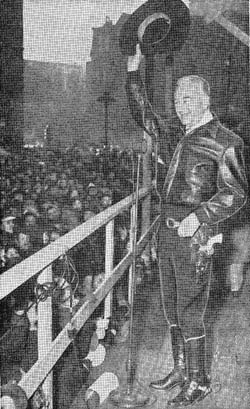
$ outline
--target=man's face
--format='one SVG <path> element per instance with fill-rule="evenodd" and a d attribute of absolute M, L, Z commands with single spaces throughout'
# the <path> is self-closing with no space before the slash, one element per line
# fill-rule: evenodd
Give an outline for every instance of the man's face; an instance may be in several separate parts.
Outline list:
<path fill-rule="evenodd" d="M 23 233 L 19 233 L 18 238 L 19 245 L 20 249 L 25 251 L 30 249 L 30 240 L 29 236 Z"/>
<path fill-rule="evenodd" d="M 103 208 L 106 208 L 112 205 L 112 200 L 110 196 L 103 196 L 101 200 L 101 204 Z"/>
<path fill-rule="evenodd" d="M 78 199 L 76 199 L 73 204 L 73 209 L 81 211 L 79 210 L 82 210 L 82 204 L 80 200 Z"/>
<path fill-rule="evenodd" d="M 7 260 L 8 259 L 16 259 L 20 258 L 20 256 L 17 250 L 17 248 L 16 250 L 13 246 L 13 248 L 9 248 L 6 253 Z"/>
<path fill-rule="evenodd" d="M 30 214 L 26 216 L 25 219 L 25 224 L 27 227 L 31 227 L 36 226 L 36 217 Z"/>
<path fill-rule="evenodd" d="M 12 219 L 10 220 L 6 220 L 2 221 L 2 226 L 4 231 L 8 233 L 11 233 L 12 234 L 14 230 L 14 220 Z"/>
<path fill-rule="evenodd" d="M 74 230 L 73 229 L 79 226 L 80 222 L 78 216 L 74 211 L 68 210 L 64 210 L 62 216 L 64 228 L 66 231 Z"/>
<path fill-rule="evenodd" d="M 67 180 L 65 179 L 60 179 L 58 182 L 58 186 L 63 189 L 65 189 L 67 186 Z"/>
<path fill-rule="evenodd" d="M 208 97 L 202 89 L 202 85 L 198 83 L 193 83 L 188 80 L 184 81 L 180 83 L 176 90 L 175 95 L 175 107 L 177 115 L 183 125 L 185 125 L 187 130 L 200 122 L 204 114 L 208 107 Z"/>
<path fill-rule="evenodd" d="M 48 211 L 47 213 L 48 215 L 48 219 L 51 220 L 58 220 L 60 217 L 60 212 L 59 208 L 55 207 L 51 207 Z"/>
<path fill-rule="evenodd" d="M 84 212 L 84 221 L 86 221 L 95 216 L 95 213 L 91 211 L 88 210 Z"/>
<path fill-rule="evenodd" d="M 57 232 L 53 231 L 54 232 L 51 232 L 50 239 L 51 243 L 53 241 L 56 241 L 59 237 L 60 239 L 60 234 Z"/>

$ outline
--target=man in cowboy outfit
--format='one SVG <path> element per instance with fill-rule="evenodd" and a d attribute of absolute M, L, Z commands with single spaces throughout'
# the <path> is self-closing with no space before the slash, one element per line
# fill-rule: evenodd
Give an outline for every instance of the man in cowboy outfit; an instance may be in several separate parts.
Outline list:
<path fill-rule="evenodd" d="M 174 95 L 175 110 L 185 130 L 179 130 L 177 147 L 171 141 L 168 127 L 163 130 L 159 116 L 155 114 L 148 100 L 139 71 L 139 67 L 143 57 L 139 43 L 135 55 L 128 57 L 128 71 L 126 89 L 132 116 L 147 133 L 165 139 L 171 158 L 161 195 L 162 199 L 158 246 L 161 289 L 165 316 L 170 328 L 174 368 L 165 378 L 151 383 L 151 388 L 169 390 L 176 386 L 181 386 L 181 392 L 167 403 L 175 407 L 186 406 L 203 399 L 210 391 L 210 380 L 206 367 L 206 337 L 204 323 L 204 316 L 208 300 L 211 277 L 211 252 L 200 252 L 201 246 L 207 244 L 209 239 L 217 234 L 219 223 L 231 217 L 245 204 L 247 188 L 244 166 L 242 139 L 221 125 L 218 119 L 210 110 L 210 88 L 206 80 L 196 75 L 187 76 L 179 79 Z"/>

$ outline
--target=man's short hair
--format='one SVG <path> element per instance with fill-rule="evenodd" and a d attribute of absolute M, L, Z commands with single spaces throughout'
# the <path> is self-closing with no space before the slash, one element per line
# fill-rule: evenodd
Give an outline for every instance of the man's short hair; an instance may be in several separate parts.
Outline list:
<path fill-rule="evenodd" d="M 181 77 L 177 82 L 177 87 L 183 82 L 188 81 L 192 83 L 200 84 L 202 87 L 203 92 L 209 97 L 210 97 L 210 86 L 207 80 L 200 76 L 196 75 L 186 75 L 188 76 Z"/>

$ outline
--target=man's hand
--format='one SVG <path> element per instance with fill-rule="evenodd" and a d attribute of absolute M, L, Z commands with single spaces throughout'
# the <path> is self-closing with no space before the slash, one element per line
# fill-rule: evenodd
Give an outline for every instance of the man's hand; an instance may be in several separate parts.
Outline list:
<path fill-rule="evenodd" d="M 200 225 L 200 223 L 195 213 L 191 213 L 191 214 L 182 220 L 178 228 L 178 235 L 181 237 L 192 237 Z"/>
<path fill-rule="evenodd" d="M 127 70 L 129 72 L 133 71 L 137 71 L 139 68 L 140 64 L 144 57 L 142 53 L 141 52 L 140 46 L 139 42 L 136 46 L 136 53 L 134 56 L 130 56 L 128 57 Z"/>

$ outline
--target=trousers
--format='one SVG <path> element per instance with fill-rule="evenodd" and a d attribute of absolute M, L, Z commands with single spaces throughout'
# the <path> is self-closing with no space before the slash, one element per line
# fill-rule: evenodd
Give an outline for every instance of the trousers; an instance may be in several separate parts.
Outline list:
<path fill-rule="evenodd" d="M 212 258 L 198 283 L 196 279 L 196 267 L 194 263 L 191 259 L 190 242 L 190 238 L 185 238 L 179 237 L 176 229 L 169 229 L 163 220 L 159 229 L 158 252 L 161 295 L 164 314 L 169 326 L 180 326 L 185 341 L 198 338 L 205 336 L 204 316 L 206 311 L 209 296 L 212 268 Z"/>

